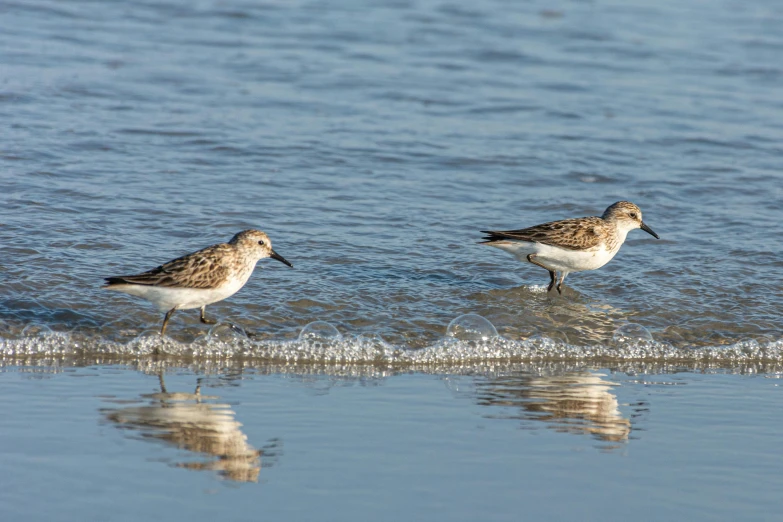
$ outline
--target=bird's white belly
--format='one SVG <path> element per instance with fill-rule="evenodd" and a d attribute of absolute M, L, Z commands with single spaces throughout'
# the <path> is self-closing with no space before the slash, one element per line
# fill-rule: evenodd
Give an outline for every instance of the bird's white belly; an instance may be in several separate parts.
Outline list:
<path fill-rule="evenodd" d="M 527 256 L 535 253 L 535 260 L 549 269 L 564 272 L 573 272 L 598 269 L 607 263 L 613 258 L 617 251 L 606 250 L 603 246 L 589 250 L 572 250 L 539 243 L 508 240 L 491 245 L 513 254 L 518 260 L 528 262 Z"/>
<path fill-rule="evenodd" d="M 244 285 L 244 281 L 233 281 L 216 289 L 204 289 L 182 288 L 164 287 L 148 285 L 115 285 L 112 289 L 143 298 L 153 303 L 162 311 L 167 311 L 173 309 L 188 309 L 199 308 L 222 300 L 234 294 Z"/>

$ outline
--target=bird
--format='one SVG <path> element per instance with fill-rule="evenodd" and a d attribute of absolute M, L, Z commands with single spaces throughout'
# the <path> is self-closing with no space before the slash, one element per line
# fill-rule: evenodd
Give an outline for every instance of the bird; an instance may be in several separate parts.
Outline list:
<path fill-rule="evenodd" d="M 205 306 L 230 297 L 245 285 L 259 260 L 268 257 L 279 261 L 293 268 L 292 264 L 273 250 L 271 242 L 264 232 L 251 229 L 237 233 L 226 243 L 219 243 L 175 259 L 146 272 L 136 275 L 106 277 L 103 289 L 121 292 L 143 298 L 155 304 L 161 312 L 166 312 L 160 332 L 161 336 L 165 335 L 168 322 L 176 310 L 200 308 L 200 321 L 205 324 L 215 324 L 217 321 L 206 319 Z"/>
<path fill-rule="evenodd" d="M 558 271 L 561 275 L 557 287 L 558 293 L 562 295 L 562 285 L 567 275 L 572 272 L 598 269 L 610 261 L 617 253 L 631 230 L 641 229 L 658 239 L 660 238 L 642 219 L 642 212 L 638 206 L 628 201 L 618 201 L 607 208 L 601 217 L 596 216 L 568 219 L 540 224 L 529 228 L 505 231 L 481 231 L 486 235 L 480 244 L 499 248 L 515 256 L 519 261 L 528 262 L 546 269 L 551 277 L 546 291 L 550 293 L 555 286 Z"/>

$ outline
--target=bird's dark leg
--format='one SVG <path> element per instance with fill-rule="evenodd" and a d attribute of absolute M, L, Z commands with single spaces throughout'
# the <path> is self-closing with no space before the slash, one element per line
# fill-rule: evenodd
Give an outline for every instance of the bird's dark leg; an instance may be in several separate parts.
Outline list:
<path fill-rule="evenodd" d="M 554 271 L 550 271 L 550 279 L 551 277 L 550 283 L 547 288 L 547 292 L 551 292 L 553 288 L 555 285 L 556 276 L 556 272 Z M 558 292 L 559 290 L 559 285 L 558 287 Z"/>
<path fill-rule="evenodd" d="M 532 263 L 545 269 L 549 272 L 550 278 L 550 283 L 547 288 L 547 292 L 551 292 L 555 285 L 556 277 L 556 273 L 552 270 L 535 260 L 537 256 L 534 254 L 530 254 L 527 256 L 527 260 Z"/>
<path fill-rule="evenodd" d="M 160 334 L 161 336 L 165 335 L 166 327 L 167 329 L 167 324 L 169 320 L 173 314 L 177 309 L 176 307 L 168 311 L 165 316 L 164 319 Z"/>
<path fill-rule="evenodd" d="M 562 294 L 562 285 L 566 276 L 567 276 L 567 272 L 563 272 L 562 271 L 560 280 L 557 286 L 557 291 L 558 289 L 559 294 Z"/>
<path fill-rule="evenodd" d="M 205 305 L 201 307 L 200 312 L 200 321 L 204 324 L 215 324 L 218 322 L 215 320 L 210 320 L 206 318 L 205 313 L 205 306 L 207 305 Z"/>

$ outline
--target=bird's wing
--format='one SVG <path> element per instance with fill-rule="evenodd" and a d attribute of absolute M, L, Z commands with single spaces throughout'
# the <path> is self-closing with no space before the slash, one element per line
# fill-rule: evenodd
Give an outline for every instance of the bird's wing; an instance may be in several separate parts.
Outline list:
<path fill-rule="evenodd" d="M 574 250 L 590 249 L 597 246 L 605 239 L 606 231 L 606 223 L 600 217 L 585 217 L 545 223 L 524 229 L 505 231 L 481 231 L 488 235 L 483 238 L 486 245 L 496 241 L 511 240 L 534 242 Z"/>
<path fill-rule="evenodd" d="M 230 270 L 224 261 L 231 248 L 228 244 L 218 244 L 181 257 L 168 262 L 156 268 L 137 275 L 110 277 L 106 278 L 107 286 L 127 284 L 175 288 L 213 289 L 229 278 Z"/>

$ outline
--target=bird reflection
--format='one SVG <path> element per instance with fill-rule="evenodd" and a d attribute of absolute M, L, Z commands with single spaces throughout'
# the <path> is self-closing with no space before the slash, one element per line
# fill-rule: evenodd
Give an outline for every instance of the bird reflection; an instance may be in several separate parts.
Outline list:
<path fill-rule="evenodd" d="M 529 286 L 522 286 L 513 288 L 502 288 L 476 293 L 472 297 L 476 304 L 474 312 L 487 318 L 497 325 L 504 325 L 500 335 L 512 339 L 524 339 L 536 334 L 577 345 L 604 344 L 612 337 L 618 325 L 629 321 L 631 312 L 591 298 L 572 288 L 563 288 L 564 295 L 567 299 L 546 294 L 545 287 Z"/>
<path fill-rule="evenodd" d="M 620 443 L 627 441 L 631 430 L 631 422 L 621 414 L 616 396 L 612 392 L 613 383 L 603 379 L 602 375 L 584 371 L 552 376 L 511 375 L 477 383 L 479 404 L 483 405 L 520 408 L 522 414 L 514 413 L 509 417 L 542 422 L 550 428 L 560 432 L 589 435 L 603 442 Z"/>
<path fill-rule="evenodd" d="M 209 460 L 177 463 L 175 466 L 195 470 L 209 470 L 217 472 L 223 478 L 239 482 L 257 482 L 261 466 L 261 452 L 248 444 L 246 435 L 240 429 L 242 425 L 233 418 L 235 414 L 227 404 L 201 402 L 218 397 L 201 395 L 199 385 L 193 393 L 168 393 L 162 373 L 159 375 L 161 393 L 140 395 L 150 403 L 145 406 L 128 407 L 105 412 L 108 420 L 117 424 L 120 428 L 138 430 L 142 438 L 161 441 L 189 451 L 215 457 Z"/>

